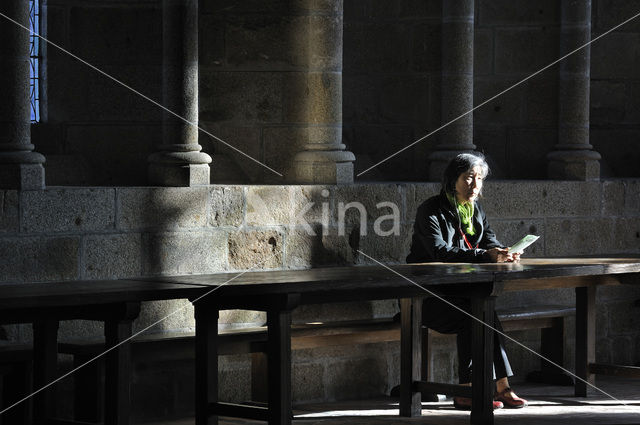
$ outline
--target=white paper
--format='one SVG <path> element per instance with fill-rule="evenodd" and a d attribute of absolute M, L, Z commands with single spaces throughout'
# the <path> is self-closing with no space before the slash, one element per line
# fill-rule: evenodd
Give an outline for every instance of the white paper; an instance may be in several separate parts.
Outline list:
<path fill-rule="evenodd" d="M 517 242 L 509 248 L 509 252 L 512 253 L 519 253 L 521 254 L 526 248 L 540 238 L 538 237 L 540 236 L 532 235 L 525 235 L 521 240 Z"/>

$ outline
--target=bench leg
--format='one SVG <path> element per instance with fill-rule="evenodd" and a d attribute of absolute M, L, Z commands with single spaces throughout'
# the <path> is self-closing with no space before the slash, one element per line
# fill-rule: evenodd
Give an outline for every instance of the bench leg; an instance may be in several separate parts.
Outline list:
<path fill-rule="evenodd" d="M 114 349 L 105 355 L 105 425 L 128 425 L 130 413 L 131 356 L 130 344 L 127 342 Z M 132 322 L 129 320 L 121 321 L 109 321 L 105 322 L 105 340 L 107 349 L 114 346 L 132 335 Z"/>
<path fill-rule="evenodd" d="M 194 303 L 196 324 L 195 347 L 195 425 L 218 425 L 218 415 L 209 415 L 209 407 L 218 402 L 218 325 L 219 309 L 215 306 L 206 303 L 202 300 Z"/>
<path fill-rule="evenodd" d="M 577 379 L 575 385 L 575 395 L 581 397 L 587 397 L 587 385 L 584 381 L 595 384 L 595 375 L 589 373 L 589 364 L 595 362 L 595 303 L 596 287 L 578 287 L 576 290 L 576 343 L 575 347 L 576 351 L 576 376 L 585 381 Z"/>
<path fill-rule="evenodd" d="M 406 417 L 413 417 L 421 415 L 421 393 L 413 391 L 413 382 L 421 380 L 422 344 L 422 298 L 414 298 L 412 299 L 401 299 L 401 362 L 400 397 L 400 415 Z"/>
<path fill-rule="evenodd" d="M 268 386 L 269 425 L 291 425 L 292 419 L 291 376 L 291 311 L 274 310 L 267 312 L 268 338 L 267 346 L 268 366 Z"/>
<path fill-rule="evenodd" d="M 493 357 L 494 331 L 484 324 L 494 327 L 494 315 L 495 297 L 475 297 L 471 299 L 471 310 L 474 317 L 480 319 L 483 323 L 473 320 L 471 325 L 472 345 L 472 402 L 471 425 L 490 425 L 494 424 L 494 418 L 492 405 L 494 392 L 493 371 Z"/>
<path fill-rule="evenodd" d="M 33 323 L 34 374 L 34 390 L 39 390 L 46 385 L 50 384 L 55 378 L 57 374 L 57 337 L 59 322 L 55 320 L 38 321 Z M 33 396 L 34 397 L 33 404 L 34 412 L 33 416 L 35 425 L 45 424 L 49 419 L 53 418 L 55 412 L 54 397 L 55 384 Z"/>
<path fill-rule="evenodd" d="M 104 369 L 104 364 L 103 359 L 97 359 L 81 368 L 74 373 L 74 417 L 76 421 L 97 423 L 101 422 L 103 415 L 102 402 L 105 396 L 102 383 L 102 373 Z M 74 355 L 74 369 L 84 364 L 92 358 L 92 356 Z"/>

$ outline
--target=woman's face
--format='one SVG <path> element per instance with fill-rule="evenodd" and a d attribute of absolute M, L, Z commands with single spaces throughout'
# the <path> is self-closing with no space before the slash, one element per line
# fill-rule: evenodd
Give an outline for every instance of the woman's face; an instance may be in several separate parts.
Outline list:
<path fill-rule="evenodd" d="M 478 197 L 482 188 L 483 182 L 483 174 L 481 166 L 475 166 L 470 171 L 460 174 L 456 182 L 455 189 L 458 202 L 462 203 L 475 201 Z"/>

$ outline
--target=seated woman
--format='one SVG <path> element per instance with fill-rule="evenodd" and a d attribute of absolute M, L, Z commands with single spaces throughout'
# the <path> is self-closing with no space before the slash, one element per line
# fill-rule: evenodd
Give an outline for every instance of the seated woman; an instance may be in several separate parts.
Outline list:
<path fill-rule="evenodd" d="M 416 217 L 410 252 L 407 258 L 407 263 L 430 262 L 499 262 L 518 261 L 519 255 L 510 253 L 497 239 L 495 233 L 491 230 L 484 212 L 476 200 L 480 196 L 484 178 L 489 174 L 489 167 L 483 157 L 477 154 L 464 153 L 457 156 L 449 163 L 444 173 L 441 193 L 427 200 L 419 206 Z M 423 307 L 423 325 L 442 333 L 457 333 L 459 371 L 459 382 L 464 385 L 471 385 L 471 317 L 437 298 L 426 298 Z M 527 401 L 517 396 L 509 386 L 508 377 L 513 375 L 504 347 L 504 339 L 499 333 L 494 332 L 494 378 L 496 382 L 494 409 L 506 406 L 512 408 L 521 408 L 527 406 Z M 468 299 L 455 297 L 446 299 L 466 312 L 470 312 L 470 303 Z M 471 408 L 471 399 L 462 397 L 454 397 L 454 407 L 467 410 Z M 502 332 L 502 328 L 496 314 L 494 320 L 496 329 Z"/>

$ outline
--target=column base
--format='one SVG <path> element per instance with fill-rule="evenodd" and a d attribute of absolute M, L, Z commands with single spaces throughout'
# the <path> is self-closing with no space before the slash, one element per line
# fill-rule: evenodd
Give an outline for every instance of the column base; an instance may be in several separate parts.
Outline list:
<path fill-rule="evenodd" d="M 547 174 L 550 179 L 587 181 L 600 179 L 600 161 L 601 156 L 597 152 L 588 150 L 569 150 L 565 151 L 556 151 L 552 152 L 547 155 L 548 163 L 547 170 Z"/>
<path fill-rule="evenodd" d="M 464 153 L 480 154 L 473 150 L 474 145 L 470 150 L 449 150 L 435 151 L 430 154 L 428 158 L 428 181 L 434 181 L 438 182 L 442 180 L 446 168 L 450 161 L 459 154 Z"/>
<path fill-rule="evenodd" d="M 292 178 L 295 183 L 306 184 L 350 184 L 354 182 L 354 173 L 353 162 L 355 158 L 354 154 L 348 151 L 305 151 L 299 153 L 294 157 L 292 171 Z"/>
<path fill-rule="evenodd" d="M 210 168 L 208 164 L 188 164 L 184 165 L 174 164 L 163 164 L 153 163 L 149 165 L 148 172 L 149 183 L 155 185 L 181 187 L 187 187 L 203 185 L 210 185 Z"/>
<path fill-rule="evenodd" d="M 45 172 L 42 164 L 0 164 L 0 189 L 29 190 L 41 190 L 45 188 Z"/>

